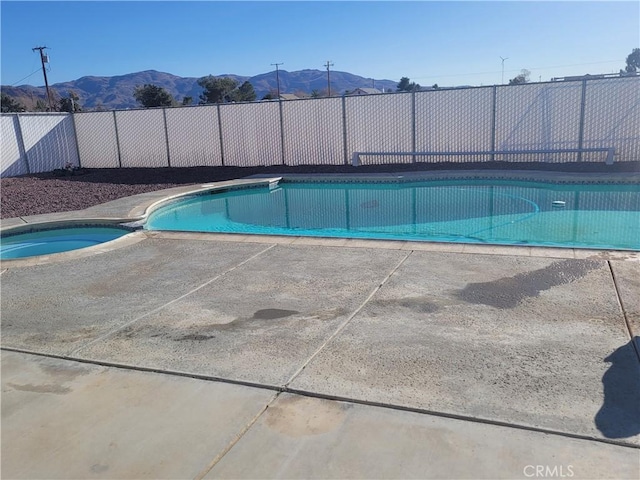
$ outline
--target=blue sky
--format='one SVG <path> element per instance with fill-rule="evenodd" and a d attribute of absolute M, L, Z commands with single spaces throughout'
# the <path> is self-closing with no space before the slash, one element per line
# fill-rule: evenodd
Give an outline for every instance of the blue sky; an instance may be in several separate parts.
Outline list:
<path fill-rule="evenodd" d="M 32 51 L 33 46 L 49 46 L 48 78 L 51 84 L 89 76 L 111 76 L 151 69 L 189 77 L 230 73 L 251 76 L 276 69 L 270 64 L 283 62 L 281 70 L 324 69 L 323 64 L 330 59 L 333 70 L 345 71 L 366 77 L 398 81 L 403 75 L 420 84 L 445 86 L 499 84 L 502 80 L 502 56 L 504 60 L 504 82 L 524 69 L 530 70 L 532 82 L 561 76 L 618 72 L 631 50 L 640 46 L 640 1 L 603 2 L 501 1 L 496 2 L 364 1 L 351 2 L 291 1 L 280 2 L 218 1 L 176 2 L 164 1 L 109 1 L 41 2 L 1 0 L 0 4 L 1 26 L 1 84 L 43 84 L 38 54 Z"/>

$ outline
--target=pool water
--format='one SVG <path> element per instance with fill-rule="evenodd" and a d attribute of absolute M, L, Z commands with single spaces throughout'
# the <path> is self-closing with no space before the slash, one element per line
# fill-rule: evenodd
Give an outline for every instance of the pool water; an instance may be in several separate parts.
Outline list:
<path fill-rule="evenodd" d="M 640 250 L 640 185 L 631 184 L 605 185 L 575 185 L 474 180 L 470 181 L 438 181 L 415 183 L 321 183 L 284 182 L 274 187 L 252 188 L 193 196 L 167 204 L 152 213 L 144 227 L 150 230 L 159 230 L 261 234 L 474 243 L 530 245 Z"/>
<path fill-rule="evenodd" d="M 104 227 L 82 227 L 78 228 L 61 228 L 37 231 L 4 236 L 0 239 L 0 259 L 13 259 L 57 253 L 88 247 L 110 241 L 130 233 L 130 231 L 122 228 Z"/>

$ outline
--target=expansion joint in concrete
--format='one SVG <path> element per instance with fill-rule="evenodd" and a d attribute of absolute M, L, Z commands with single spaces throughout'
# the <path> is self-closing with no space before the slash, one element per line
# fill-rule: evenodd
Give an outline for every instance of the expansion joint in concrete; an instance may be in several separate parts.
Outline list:
<path fill-rule="evenodd" d="M 200 479 L 207 474 L 256 422 L 283 393 L 324 400 L 343 402 L 360 405 L 433 416 L 437 417 L 509 428 L 587 441 L 609 444 L 615 446 L 640 450 L 640 445 L 631 444 L 627 442 L 572 433 L 557 430 L 478 417 L 438 411 L 417 407 L 333 395 L 288 387 L 287 385 L 279 386 L 247 381 L 237 380 L 207 375 L 197 374 L 102 361 L 84 358 L 79 358 L 49 353 L 45 353 L 9 347 L 0 347 L 0 351 L 15 352 L 47 358 L 51 358 L 118 369 L 152 373 L 189 378 L 198 380 L 223 383 L 271 391 L 275 393 L 260 411 L 243 429 L 220 455 L 216 456 L 205 470 L 196 478 Z"/>
<path fill-rule="evenodd" d="M 282 392 L 277 392 L 272 397 L 256 415 L 237 433 L 229 444 L 220 452 L 216 455 L 208 465 L 199 472 L 199 474 L 194 477 L 194 480 L 202 480 L 224 457 L 241 439 L 268 409 L 278 398 Z"/>
<path fill-rule="evenodd" d="M 631 325 L 624 303 L 620 294 L 618 285 L 615 273 L 611 264 L 611 261 L 607 261 L 608 266 L 611 274 L 617 301 L 621 310 L 625 324 L 626 330 L 637 357 L 640 362 L 640 353 L 639 348 L 637 344 L 634 340 L 633 331 Z"/>
<path fill-rule="evenodd" d="M 383 280 L 372 291 L 367 297 L 345 321 L 336 329 L 332 335 L 323 342 L 320 346 L 303 364 L 284 385 L 285 390 L 292 381 L 302 373 L 309 363 L 334 339 L 364 307 L 400 267 L 414 251 L 409 251 L 395 266 Z"/>
<path fill-rule="evenodd" d="M 179 301 L 180 301 L 223 277 L 233 271 L 260 256 L 276 246 L 276 244 L 271 245 L 241 262 L 231 267 L 202 284 L 194 288 L 188 292 L 164 304 L 141 315 L 126 323 L 115 328 L 87 343 L 78 347 L 69 353 L 70 356 L 76 355 L 82 350 L 106 339 L 147 317 L 160 311 Z"/>

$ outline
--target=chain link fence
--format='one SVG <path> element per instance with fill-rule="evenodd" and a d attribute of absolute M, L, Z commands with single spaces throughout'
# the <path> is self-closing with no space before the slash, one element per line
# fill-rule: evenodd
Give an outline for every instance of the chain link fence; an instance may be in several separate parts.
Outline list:
<path fill-rule="evenodd" d="M 640 161 L 640 76 L 516 85 L 429 90 L 417 92 L 231 104 L 68 114 L 2 114 L 0 123 L 2 136 L 2 177 L 48 171 L 70 165 L 91 168 L 302 165 L 342 165 L 357 159 L 364 164 L 385 163 L 494 161 L 511 162 L 602 162 L 615 148 L 615 162 Z"/>
<path fill-rule="evenodd" d="M 287 165 L 330 165 L 343 164 L 345 155 L 343 141 L 344 135 L 342 98 L 329 98 L 322 101 L 314 99 L 306 99 L 281 102 L 283 126 L 284 160 Z"/>
<path fill-rule="evenodd" d="M 214 106 L 201 106 L 190 108 L 174 108 L 164 110 L 166 117 L 169 162 L 172 167 L 189 167 L 205 165 L 214 166 L 223 166 L 222 159 L 220 137 L 220 127 L 218 117 L 218 108 Z"/>
<path fill-rule="evenodd" d="M 118 138 L 116 133 L 115 112 L 93 112 L 89 114 L 78 114 L 74 115 L 79 153 L 82 160 L 82 166 L 88 168 L 117 168 L 121 166 L 118 145 Z"/>

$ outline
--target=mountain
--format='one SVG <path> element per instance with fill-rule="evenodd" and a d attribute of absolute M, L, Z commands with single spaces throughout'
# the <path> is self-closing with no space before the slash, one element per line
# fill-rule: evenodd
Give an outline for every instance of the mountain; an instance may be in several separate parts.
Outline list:
<path fill-rule="evenodd" d="M 66 97 L 71 89 L 79 96 L 81 104 L 85 110 L 92 110 L 101 107 L 105 109 L 121 109 L 134 108 L 139 106 L 133 97 L 133 91 L 137 85 L 153 84 L 164 88 L 180 102 L 184 96 L 191 96 L 196 104 L 202 90 L 195 77 L 182 77 L 152 70 L 118 76 L 108 77 L 87 76 L 71 81 L 50 85 L 50 89 L 60 96 Z M 292 72 L 279 70 L 280 93 L 303 93 L 309 94 L 313 91 L 327 91 L 327 72 L 319 70 L 304 70 Z M 387 80 L 377 80 L 339 71 L 330 71 L 331 90 L 333 94 L 364 87 L 372 87 L 395 91 L 398 82 Z M 34 108 L 38 99 L 46 101 L 46 90 L 44 86 L 38 87 L 23 85 L 21 86 L 1 86 L 2 92 L 18 100 L 30 110 Z M 268 93 L 277 91 L 276 70 L 252 77 L 231 74 L 215 75 L 219 77 L 231 77 L 240 84 L 248 80 L 253 86 L 259 100 Z"/>

